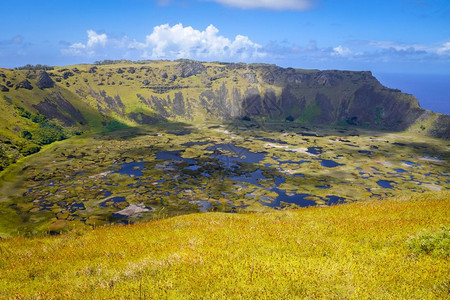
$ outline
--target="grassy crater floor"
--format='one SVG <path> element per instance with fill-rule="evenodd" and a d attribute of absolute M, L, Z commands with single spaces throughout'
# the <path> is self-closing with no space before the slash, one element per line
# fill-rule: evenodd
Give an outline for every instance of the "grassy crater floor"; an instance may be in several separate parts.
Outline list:
<path fill-rule="evenodd" d="M 201 211 L 216 212 L 258 212 L 359 201 L 450 189 L 450 154 L 448 141 L 418 136 L 403 132 L 397 133 L 370 131 L 351 127 L 316 127 L 292 123 L 258 123 L 241 121 L 228 123 L 207 123 L 189 124 L 173 123 L 124 129 L 102 134 L 88 134 L 50 145 L 38 153 L 24 159 L 0 174 L 0 237 L 66 232 L 75 228 L 94 227 L 114 223 L 134 223 Z"/>
<path fill-rule="evenodd" d="M 450 192 L 442 191 L 399 197 L 388 200 L 376 200 L 324 207 L 313 207 L 263 213 L 232 214 L 218 213 L 191 214 L 133 225 L 109 226 L 72 232 L 64 235 L 33 238 L 18 237 L 0 240 L 0 298 L 29 299 L 178 299 L 247 299 L 252 298 L 291 299 L 295 298 L 360 299 L 425 299 L 449 297 L 450 278 L 448 233 L 434 234 L 450 226 Z M 431 247 L 421 247 L 427 243 L 431 243 Z"/>

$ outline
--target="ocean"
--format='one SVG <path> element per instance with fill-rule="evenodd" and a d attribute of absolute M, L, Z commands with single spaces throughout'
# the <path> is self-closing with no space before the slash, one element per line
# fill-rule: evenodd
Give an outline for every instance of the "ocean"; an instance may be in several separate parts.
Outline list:
<path fill-rule="evenodd" d="M 425 75 L 417 74 L 382 73 L 374 73 L 374 76 L 386 87 L 399 89 L 403 92 L 414 95 L 418 100 L 421 107 L 425 109 L 450 115 L 450 74 L 423 74 Z"/>

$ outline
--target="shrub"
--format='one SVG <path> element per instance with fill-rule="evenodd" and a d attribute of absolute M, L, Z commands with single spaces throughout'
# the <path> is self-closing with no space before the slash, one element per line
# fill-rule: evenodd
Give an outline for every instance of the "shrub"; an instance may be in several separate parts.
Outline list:
<path fill-rule="evenodd" d="M 15 106 L 15 108 L 20 116 L 25 118 L 30 119 L 31 117 L 31 113 L 24 108 L 20 106 Z"/>
<path fill-rule="evenodd" d="M 108 122 L 105 127 L 106 127 L 107 130 L 110 131 L 121 129 L 123 129 L 129 127 L 125 124 L 119 121 L 115 120 L 112 120 Z"/>
<path fill-rule="evenodd" d="M 21 137 L 26 139 L 31 140 L 33 136 L 32 135 L 28 130 L 23 130 L 21 134 Z"/>
<path fill-rule="evenodd" d="M 39 113 L 35 113 L 37 114 L 33 115 L 32 120 L 35 123 L 41 124 L 45 124 L 48 123 L 48 118 L 43 115 Z"/>
<path fill-rule="evenodd" d="M 450 228 L 442 225 L 440 229 L 433 232 L 424 230 L 415 236 L 408 239 L 407 244 L 411 252 L 417 255 L 423 254 L 430 255 L 437 257 L 450 257 Z"/>
<path fill-rule="evenodd" d="M 44 145 L 49 144 L 53 142 L 62 140 L 67 138 L 67 137 L 62 128 L 58 125 L 50 123 L 46 123 L 48 124 L 41 124 L 41 126 L 33 132 L 33 141 L 34 141 L 39 145 Z"/>
<path fill-rule="evenodd" d="M 12 104 L 12 99 L 4 95 L 4 99 L 7 103 Z"/>
<path fill-rule="evenodd" d="M 40 146 L 33 144 L 26 144 L 21 147 L 20 152 L 25 156 L 26 156 L 39 152 L 41 148 Z"/>
<path fill-rule="evenodd" d="M 294 117 L 290 115 L 287 117 L 286 116 L 286 121 L 291 122 L 292 122 L 294 121 Z"/>
<path fill-rule="evenodd" d="M 54 70 L 54 67 L 49 66 L 45 65 L 38 64 L 36 65 L 27 64 L 27 65 L 20 67 L 15 68 L 18 70 L 35 70 L 33 71 L 39 70 L 43 70 L 45 71 L 50 70 Z"/>

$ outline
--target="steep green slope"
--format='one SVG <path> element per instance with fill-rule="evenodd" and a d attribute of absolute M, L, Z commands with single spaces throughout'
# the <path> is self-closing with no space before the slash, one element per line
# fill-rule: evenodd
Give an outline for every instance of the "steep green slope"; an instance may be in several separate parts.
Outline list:
<path fill-rule="evenodd" d="M 417 133 L 450 139 L 450 117 L 421 109 L 416 99 L 412 96 L 384 87 L 368 72 L 302 70 L 262 64 L 241 64 L 203 63 L 182 60 L 173 62 L 168 61 L 116 62 L 104 65 L 83 65 L 60 67 L 45 71 L 0 69 L 0 107 L 5 113 L 0 116 L 1 169 L 23 155 L 31 153 L 44 142 L 40 141 L 53 133 L 45 133 L 43 138 L 35 140 L 27 134 L 37 130 L 36 123 L 30 122 L 16 111 L 19 106 L 34 116 L 38 113 L 66 128 L 64 137 L 85 131 L 102 131 L 143 124 L 153 124 L 168 120 L 192 122 L 211 120 L 251 119 L 255 121 L 286 120 L 307 124 L 349 125 L 388 130 L 400 131 L 409 129 Z"/>

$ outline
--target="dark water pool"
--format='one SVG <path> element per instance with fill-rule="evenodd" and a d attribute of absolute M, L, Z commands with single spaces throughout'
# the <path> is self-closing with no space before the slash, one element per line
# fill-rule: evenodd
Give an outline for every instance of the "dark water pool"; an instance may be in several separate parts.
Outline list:
<path fill-rule="evenodd" d="M 330 189 L 331 187 L 331 185 L 327 184 L 323 185 L 317 185 L 314 187 L 321 189 Z"/>
<path fill-rule="evenodd" d="M 322 147 L 308 147 L 308 148 L 307 152 L 312 154 L 316 154 L 317 155 L 323 153 Z"/>
<path fill-rule="evenodd" d="M 197 162 L 196 161 L 192 159 L 186 158 L 181 157 L 180 154 L 183 151 L 160 151 L 162 152 L 157 152 L 155 155 L 157 160 L 167 160 L 184 161 L 188 163 L 189 164 L 193 165 Z"/>
<path fill-rule="evenodd" d="M 146 162 L 131 162 L 129 163 L 124 163 L 120 165 L 120 169 L 117 170 L 112 173 L 117 173 L 126 175 L 130 176 L 139 177 L 143 176 L 143 175 L 142 171 L 145 170 L 144 164 L 145 166 Z"/>
<path fill-rule="evenodd" d="M 418 163 L 413 162 L 404 160 L 401 161 L 408 165 L 413 166 L 420 166 L 420 164 Z"/>
<path fill-rule="evenodd" d="M 214 153 L 210 156 L 216 158 L 223 163 L 228 164 L 235 166 L 238 163 L 258 163 L 264 159 L 267 152 L 262 152 L 256 153 L 242 147 L 240 147 L 230 143 L 231 144 L 218 144 L 211 146 L 206 149 L 209 151 L 214 151 Z M 230 156 L 225 152 L 230 152 L 235 154 L 237 156 Z"/>
<path fill-rule="evenodd" d="M 210 142 L 204 141 L 190 141 L 192 142 L 188 142 L 181 145 L 187 147 L 188 147 L 196 145 L 205 145 L 209 143 Z"/>
<path fill-rule="evenodd" d="M 305 199 L 306 197 L 310 197 L 314 195 L 306 194 L 301 194 L 287 195 L 286 192 L 287 191 L 276 189 L 277 194 L 278 192 L 278 197 L 272 202 L 271 203 L 261 202 L 262 205 L 268 206 L 274 208 L 279 208 L 282 206 L 281 203 L 282 202 L 290 203 L 298 205 L 302 207 L 312 206 L 316 205 L 315 201 Z"/>
<path fill-rule="evenodd" d="M 212 207 L 212 203 L 205 200 L 192 200 L 194 201 L 190 201 L 190 203 L 197 205 L 200 211 L 203 212 L 208 212 L 211 207 Z"/>
<path fill-rule="evenodd" d="M 69 212 L 73 213 L 77 211 L 78 210 L 85 210 L 86 208 L 84 204 L 82 203 L 74 203 L 70 205 L 70 207 Z"/>
<path fill-rule="evenodd" d="M 289 160 L 285 160 L 283 161 L 279 160 L 279 163 L 282 164 L 288 163 L 292 164 L 296 164 L 311 163 L 311 161 L 303 160 L 297 161 Z"/>
<path fill-rule="evenodd" d="M 124 197 L 113 197 L 104 201 L 99 204 L 100 207 L 106 207 L 110 206 L 109 203 L 112 204 L 124 202 L 126 202 L 126 198 Z"/>
<path fill-rule="evenodd" d="M 313 137 L 319 137 L 317 134 L 313 133 L 302 132 L 300 133 L 302 136 Z"/>
<path fill-rule="evenodd" d="M 378 183 L 377 184 L 382 187 L 388 189 L 393 189 L 392 183 L 393 184 L 397 183 L 393 181 L 380 180 L 376 182 Z"/>
<path fill-rule="evenodd" d="M 202 167 L 198 165 L 191 165 L 185 168 L 185 169 L 193 171 L 196 171 Z"/>
<path fill-rule="evenodd" d="M 236 181 L 249 183 L 258 186 L 260 186 L 261 185 L 257 182 L 261 179 L 266 179 L 266 177 L 262 174 L 262 170 L 257 169 L 259 170 L 239 176 L 234 176 L 229 179 L 231 179 Z"/>
<path fill-rule="evenodd" d="M 344 164 L 340 164 L 335 161 L 331 160 L 322 159 L 321 162 L 321 166 L 329 168 L 333 168 L 339 166 Z"/>
<path fill-rule="evenodd" d="M 367 150 L 359 150 L 358 152 L 363 154 L 367 154 L 370 155 L 374 152 Z"/>
<path fill-rule="evenodd" d="M 284 141 L 278 140 L 267 138 L 262 138 L 259 140 L 272 143 L 283 144 L 288 144 L 288 143 Z"/>
<path fill-rule="evenodd" d="M 326 205 L 330 205 L 337 204 L 345 203 L 345 199 L 344 197 L 340 197 L 333 195 L 329 195 L 325 197 L 329 200 L 325 200 L 326 204 Z"/>

